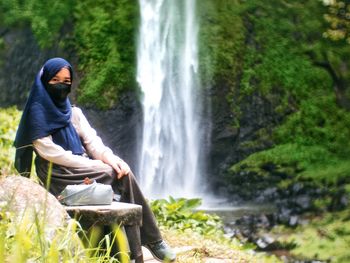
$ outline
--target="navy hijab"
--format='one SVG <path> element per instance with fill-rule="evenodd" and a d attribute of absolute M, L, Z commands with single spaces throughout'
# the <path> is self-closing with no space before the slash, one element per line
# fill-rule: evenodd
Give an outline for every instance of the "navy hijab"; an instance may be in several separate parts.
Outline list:
<path fill-rule="evenodd" d="M 73 74 L 71 65 L 65 60 L 61 58 L 54 58 L 47 61 L 39 72 L 36 77 L 23 112 L 16 136 L 14 144 L 16 148 L 15 167 L 23 176 L 29 176 L 31 170 L 33 149 L 32 142 L 37 139 L 51 135 L 55 143 L 77 155 L 83 154 L 83 148 L 79 137 L 71 122 L 72 109 L 68 97 L 62 102 L 56 103 L 52 100 L 45 87 L 50 80 L 63 68 L 69 69 L 72 80 Z"/>

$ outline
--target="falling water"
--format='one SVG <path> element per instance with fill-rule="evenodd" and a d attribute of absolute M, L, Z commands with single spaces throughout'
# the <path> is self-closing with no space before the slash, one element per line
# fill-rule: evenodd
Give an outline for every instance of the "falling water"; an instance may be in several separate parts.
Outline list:
<path fill-rule="evenodd" d="M 138 46 L 138 53 L 137 80 L 141 88 L 143 95 L 142 99 L 144 115 L 143 137 L 139 171 L 140 181 L 142 188 L 146 195 L 155 198 L 171 196 L 195 196 L 199 191 L 200 182 L 201 142 L 202 132 L 199 125 L 200 121 L 201 109 L 197 71 L 197 33 L 198 29 L 195 12 L 195 0 L 139 0 L 141 16 Z"/>

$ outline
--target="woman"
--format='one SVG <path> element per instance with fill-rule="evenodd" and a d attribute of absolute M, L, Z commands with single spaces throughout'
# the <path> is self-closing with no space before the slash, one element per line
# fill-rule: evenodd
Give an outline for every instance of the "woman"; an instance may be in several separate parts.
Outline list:
<path fill-rule="evenodd" d="M 16 168 L 22 175 L 29 176 L 31 169 L 33 149 L 36 153 L 35 165 L 38 177 L 46 184 L 49 162 L 53 162 L 51 177 L 50 192 L 56 196 L 64 189 L 66 185 L 83 183 L 86 177 L 95 180 L 100 183 L 111 185 L 114 191 L 122 196 L 120 201 L 142 205 L 143 212 L 143 227 L 125 227 L 129 242 L 132 257 L 137 262 L 143 262 L 141 245 L 146 246 L 158 260 L 170 259 L 171 261 L 175 260 L 175 255 L 162 239 L 153 214 L 144 197 L 128 165 L 121 159 L 113 153 L 111 149 L 105 146 L 78 107 L 72 107 L 68 98 L 73 80 L 73 71 L 71 65 L 65 60 L 61 58 L 54 58 L 47 61 L 37 75 L 26 104 L 23 113 L 17 132 L 15 141 L 16 153 L 15 164 Z"/>

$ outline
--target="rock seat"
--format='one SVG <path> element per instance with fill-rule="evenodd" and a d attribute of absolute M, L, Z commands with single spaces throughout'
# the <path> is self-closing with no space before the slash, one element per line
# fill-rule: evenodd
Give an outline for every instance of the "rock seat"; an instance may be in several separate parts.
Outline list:
<path fill-rule="evenodd" d="M 142 207 L 139 205 L 132 204 L 120 202 L 112 202 L 112 205 L 96 205 L 74 206 L 64 206 L 65 209 L 71 217 L 77 219 L 81 223 L 84 228 L 89 227 L 95 225 L 123 225 L 121 226 L 130 225 L 135 225 L 142 226 Z"/>

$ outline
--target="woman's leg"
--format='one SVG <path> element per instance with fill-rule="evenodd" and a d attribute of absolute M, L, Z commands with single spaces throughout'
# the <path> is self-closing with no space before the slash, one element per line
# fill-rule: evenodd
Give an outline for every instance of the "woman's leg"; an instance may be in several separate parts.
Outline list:
<path fill-rule="evenodd" d="M 142 220 L 143 224 L 141 228 L 140 227 L 141 244 L 144 245 L 162 240 L 162 237 L 160 232 L 155 218 L 153 213 L 140 188 L 137 182 L 135 177 L 131 171 L 128 175 L 124 176 L 116 182 L 118 190 L 121 195 L 121 199 L 120 201 L 124 202 L 137 204 L 142 206 Z"/>
<path fill-rule="evenodd" d="M 135 177 L 131 172 L 127 175 L 118 180 L 115 171 L 108 165 L 105 164 L 100 167 L 96 167 L 95 169 L 87 168 L 72 168 L 53 165 L 52 170 L 51 179 L 50 192 L 56 196 L 64 189 L 66 185 L 75 184 L 80 184 L 84 182 L 84 178 L 88 177 L 100 183 L 111 185 L 113 189 L 117 194 L 121 194 L 121 202 L 138 204 L 142 206 L 142 220 L 143 224 L 141 228 L 137 226 L 125 226 L 125 230 L 128 238 L 132 259 L 142 258 L 142 254 L 141 245 L 146 245 L 155 242 L 160 241 L 162 238 L 154 216 L 138 185 Z M 36 161 L 36 167 L 37 173 L 42 182 L 46 184 L 49 162 L 37 156 Z"/>
<path fill-rule="evenodd" d="M 118 179 L 116 174 L 113 169 L 110 178 L 101 178 L 100 183 L 111 184 L 113 188 L 115 193 L 117 193 L 121 195 L 120 201 L 127 203 L 137 204 L 142 206 L 142 226 L 124 226 L 126 234 L 128 238 L 131 254 L 131 258 L 135 259 L 135 262 L 143 262 L 142 251 L 141 246 L 163 240 L 157 224 L 156 220 L 152 211 L 141 190 L 137 182 L 135 177 L 131 171 L 128 175 L 123 176 L 121 179 Z M 112 184 L 110 181 L 112 178 Z"/>

